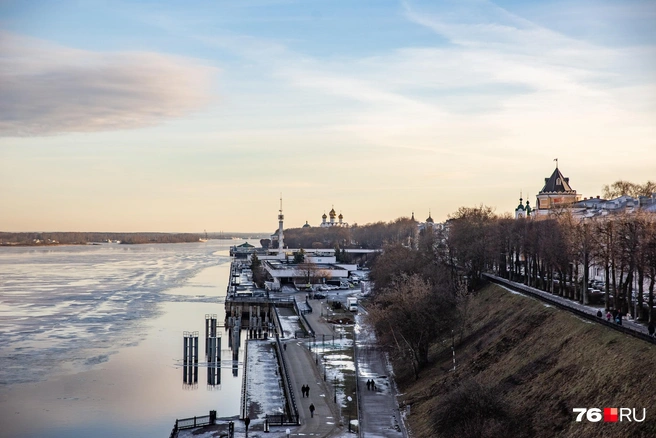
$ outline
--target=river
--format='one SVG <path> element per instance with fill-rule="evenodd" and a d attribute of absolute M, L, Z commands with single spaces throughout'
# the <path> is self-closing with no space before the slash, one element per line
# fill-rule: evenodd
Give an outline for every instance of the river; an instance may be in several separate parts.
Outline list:
<path fill-rule="evenodd" d="M 217 314 L 219 324 L 224 320 L 223 300 L 229 276 L 228 248 L 236 241 L 211 240 L 205 243 L 136 245 L 111 244 L 79 246 L 0 248 L 0 424 L 0 437 L 167 437 L 176 418 L 205 415 L 212 409 L 220 416 L 233 416 L 239 413 L 243 355 L 235 377 L 230 363 L 231 353 L 223 343 L 221 385 L 206 385 L 206 368 L 199 368 L 198 385 L 184 385 L 182 378 L 182 331 L 198 331 L 203 338 L 206 314 Z M 204 349 L 204 339 L 200 339 L 200 348 Z M 204 362 L 203 349 L 198 360 Z"/>

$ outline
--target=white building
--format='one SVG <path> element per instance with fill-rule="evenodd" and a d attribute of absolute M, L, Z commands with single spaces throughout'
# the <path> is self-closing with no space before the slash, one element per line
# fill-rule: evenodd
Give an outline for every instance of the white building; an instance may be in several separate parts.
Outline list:
<path fill-rule="evenodd" d="M 347 227 L 350 225 L 343 221 L 343 215 L 340 213 L 338 217 L 333 207 L 329 212 L 329 216 L 330 220 L 327 223 L 328 216 L 324 213 L 322 216 L 322 221 L 320 227 L 324 228 L 331 227 Z M 338 221 L 335 221 L 337 217 Z"/>

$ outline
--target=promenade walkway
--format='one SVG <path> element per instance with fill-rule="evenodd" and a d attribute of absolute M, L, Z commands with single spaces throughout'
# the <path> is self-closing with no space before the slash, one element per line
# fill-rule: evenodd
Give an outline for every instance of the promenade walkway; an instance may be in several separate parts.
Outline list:
<path fill-rule="evenodd" d="M 358 364 L 360 413 L 360 427 L 363 432 L 362 436 L 367 438 L 371 437 L 400 438 L 406 437 L 407 433 L 398 406 L 396 385 L 393 378 L 392 369 L 386 354 L 378 344 L 373 330 L 367 326 L 362 315 L 358 315 L 356 318 L 358 334 L 357 332 L 356 355 Z M 375 386 L 367 387 L 367 381 L 373 381 Z"/>
<path fill-rule="evenodd" d="M 301 421 L 301 426 L 294 431 L 294 435 L 311 435 L 315 437 L 323 437 L 338 436 L 342 433 L 339 424 L 339 417 L 332 396 L 328 392 L 327 388 L 315 364 L 315 360 L 310 351 L 304 346 L 302 341 L 296 340 L 285 341 L 287 348 L 282 352 L 285 355 Z M 302 397 L 301 388 L 304 384 L 310 386 L 309 397 Z M 309 407 L 312 403 L 315 407 L 314 417 L 311 417 Z"/>
<path fill-rule="evenodd" d="M 633 332 L 641 335 L 641 338 L 650 342 L 656 343 L 656 339 L 649 337 L 646 325 L 638 323 L 627 317 L 623 318 L 621 327 L 613 322 L 606 322 L 605 313 L 603 306 L 596 306 L 584 305 L 576 301 L 534 288 L 520 283 L 514 282 L 489 274 L 483 274 L 488 278 L 503 287 L 515 293 L 522 293 L 523 292 L 563 308 L 579 313 L 599 323 L 609 327 L 626 333 Z M 602 319 L 595 316 L 600 309 L 602 312 Z"/>

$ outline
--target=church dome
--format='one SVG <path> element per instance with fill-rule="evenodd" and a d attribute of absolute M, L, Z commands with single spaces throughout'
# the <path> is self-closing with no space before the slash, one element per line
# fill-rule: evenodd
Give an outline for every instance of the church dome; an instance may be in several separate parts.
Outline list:
<path fill-rule="evenodd" d="M 311 228 L 311 227 L 308 222 L 307 220 L 306 223 L 301 227 L 304 228 Z"/>
<path fill-rule="evenodd" d="M 343 215 L 340 213 L 338 217 L 340 220 L 343 219 Z"/>
<path fill-rule="evenodd" d="M 519 201 L 520 201 L 518 206 L 517 207 L 515 211 L 521 210 L 525 210 L 524 205 L 522 203 L 522 198 L 520 197 Z M 527 204 L 528 206 L 528 202 L 527 200 Z"/>
<path fill-rule="evenodd" d="M 426 220 L 427 223 L 434 223 L 434 221 L 431 215 L 430 210 L 429 211 L 429 215 L 427 219 Z"/>
<path fill-rule="evenodd" d="M 326 219 L 327 217 L 328 216 L 324 213 L 322 216 L 323 219 Z"/>
<path fill-rule="evenodd" d="M 336 216 L 336 213 L 333 207 L 329 213 L 330 217 L 333 218 Z"/>

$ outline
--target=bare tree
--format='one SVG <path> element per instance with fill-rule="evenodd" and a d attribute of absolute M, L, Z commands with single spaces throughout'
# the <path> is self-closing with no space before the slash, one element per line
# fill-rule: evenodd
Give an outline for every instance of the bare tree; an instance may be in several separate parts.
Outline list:
<path fill-rule="evenodd" d="M 373 305 L 367 317 L 375 328 L 382 343 L 390 347 L 397 358 L 410 364 L 416 379 L 419 373 L 428 363 L 429 346 L 440 340 L 445 333 L 450 333 L 456 322 L 456 297 L 446 284 L 432 285 L 426 281 L 418 274 L 401 274 L 388 287 L 376 292 Z"/>

